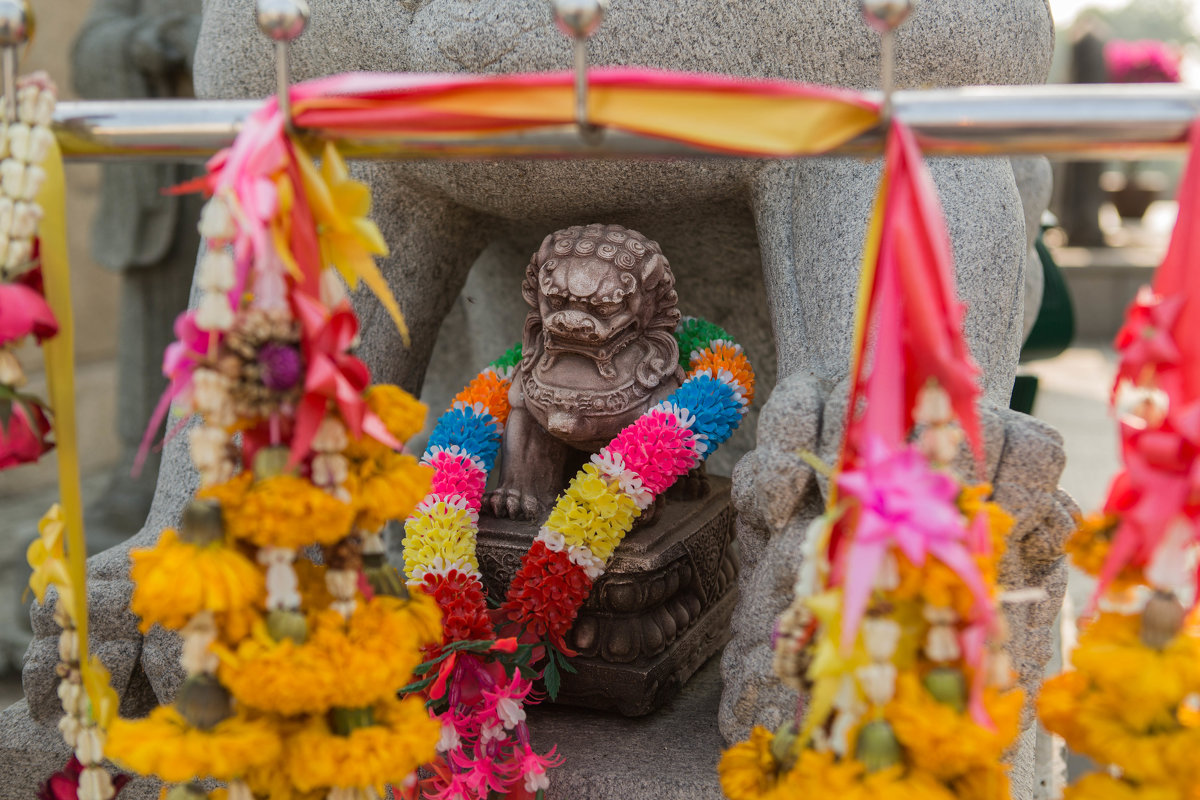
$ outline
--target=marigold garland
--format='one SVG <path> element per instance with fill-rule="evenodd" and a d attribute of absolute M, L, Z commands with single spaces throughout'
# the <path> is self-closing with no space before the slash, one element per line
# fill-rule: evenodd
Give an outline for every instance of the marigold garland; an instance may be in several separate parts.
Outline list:
<path fill-rule="evenodd" d="M 350 532 L 355 514 L 354 506 L 341 501 L 299 476 L 279 475 L 257 480 L 251 472 L 244 472 L 225 482 L 203 488 L 196 494 L 199 499 L 214 500 L 220 504 L 229 536 L 260 547 L 280 547 L 293 549 L 313 543 L 334 544 Z"/>
<path fill-rule="evenodd" d="M 138 773 L 156 775 L 166 781 L 176 783 L 211 777 L 220 780 L 230 780 L 241 777 L 254 768 L 269 764 L 281 755 L 281 742 L 275 726 L 270 720 L 237 716 L 226 719 L 207 731 L 194 728 L 173 707 L 163 706 L 153 710 L 148 717 L 140 720 L 117 719 L 110 725 L 105 751 L 108 757 Z"/>
<path fill-rule="evenodd" d="M 1193 798 L 1200 789 L 1200 766 L 1195 758 L 1200 739 L 1200 633 L 1182 600 L 1196 598 L 1195 556 L 1200 539 L 1200 511 L 1192 489 L 1200 462 L 1200 440 L 1194 421 L 1200 413 L 1200 352 L 1196 250 L 1200 215 L 1200 125 L 1192 125 L 1190 160 L 1180 185 L 1178 219 L 1167 254 L 1150 287 L 1143 287 L 1129 308 L 1115 342 L 1119 360 L 1112 401 L 1119 420 L 1123 469 L 1110 485 L 1103 510 L 1082 519 L 1066 547 L 1074 563 L 1097 579 L 1096 589 L 1083 617 L 1086 625 L 1072 654 L 1070 670 L 1045 682 L 1038 704 L 1041 721 L 1077 752 L 1107 768 L 1109 775 L 1087 776 L 1065 792 L 1068 799 Z"/>
<path fill-rule="evenodd" d="M 114 722 L 105 753 L 118 762 L 175 783 L 213 778 L 227 782 L 225 800 L 373 800 L 415 780 L 417 767 L 434 756 L 439 727 L 417 700 L 397 700 L 427 650 L 442 642 L 441 613 L 435 600 L 414 587 L 410 593 L 387 560 L 381 530 L 388 521 L 405 518 L 428 492 L 433 470 L 400 450 L 423 425 L 426 407 L 397 387 L 371 386 L 368 368 L 353 354 L 359 326 L 342 282 L 366 281 L 404 330 L 402 317 L 371 257 L 387 251 L 376 226 L 365 218 L 370 196 L 365 185 L 351 180 L 336 149 L 326 148 L 319 168 L 286 133 L 270 106 L 251 117 L 231 149 L 214 158 L 202 187 L 211 194 L 198 225 L 207 247 L 197 270 L 198 308 L 181 315 L 163 365 L 171 386 L 163 399 L 200 418 L 187 434 L 202 488 L 183 512 L 179 531 L 166 530 L 154 548 L 133 552 L 134 607 L 145 627 L 157 622 L 181 632 L 184 681 L 172 706 L 156 709 L 147 719 Z"/>
<path fill-rule="evenodd" d="M 265 586 L 262 574 L 249 559 L 223 542 L 201 545 L 180 541 L 175 530 L 167 528 L 152 548 L 132 550 L 130 576 L 134 586 L 129 608 L 140 618 L 139 628 L 146 633 L 154 623 L 172 630 L 181 630 L 192 617 L 204 611 L 213 612 L 223 635 L 234 642 L 244 637 L 261 614 L 265 597 Z"/>

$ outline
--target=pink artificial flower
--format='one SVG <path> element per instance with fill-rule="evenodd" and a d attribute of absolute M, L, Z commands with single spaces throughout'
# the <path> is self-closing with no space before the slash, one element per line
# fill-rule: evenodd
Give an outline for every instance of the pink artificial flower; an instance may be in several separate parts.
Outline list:
<path fill-rule="evenodd" d="M 30 286 L 20 283 L 1 283 L 0 288 L 0 346 L 20 340 L 29 335 L 35 336 L 39 342 L 56 334 L 58 330 L 58 324 L 49 306 L 41 292 Z"/>
<path fill-rule="evenodd" d="M 977 564 L 967 546 L 968 536 L 963 517 L 956 504 L 959 486 L 949 475 L 932 469 L 923 455 L 914 447 L 906 446 L 898 450 L 890 449 L 879 437 L 869 436 L 857 468 L 842 473 L 836 478 L 839 489 L 860 504 L 857 522 L 844 557 L 844 611 L 841 645 L 847 651 L 853 644 L 879 569 L 889 549 L 896 546 L 916 567 L 922 566 L 928 556 L 937 558 L 958 575 L 975 596 L 979 610 L 985 612 L 989 602 L 988 593 Z"/>
<path fill-rule="evenodd" d="M 523 780 L 523 789 L 531 795 L 548 788 L 550 782 L 547 773 L 549 769 L 560 765 L 563 759 L 555 754 L 554 747 L 545 756 L 535 753 L 529 744 L 525 743 L 517 762 L 517 772 Z"/>
<path fill-rule="evenodd" d="M 1162 41 L 1148 40 L 1133 41 L 1113 40 L 1105 45 L 1104 54 L 1109 80 L 1118 83 L 1176 83 L 1180 81 L 1180 56 L 1172 47 Z"/>
<path fill-rule="evenodd" d="M 523 706 L 526 698 L 532 688 L 532 682 L 523 678 L 519 671 L 514 671 L 511 681 L 506 684 L 498 684 L 494 689 L 484 690 L 483 695 L 494 707 L 496 716 L 503 724 L 505 728 L 512 729 L 525 720 L 526 716 Z"/>
<path fill-rule="evenodd" d="M 39 402 L 27 397 L 21 396 L 14 400 L 0 401 L 0 408 L 7 405 L 8 417 L 6 422 L 0 414 L 0 470 L 35 462 L 54 447 L 49 439 L 52 429 L 48 416 Z"/>

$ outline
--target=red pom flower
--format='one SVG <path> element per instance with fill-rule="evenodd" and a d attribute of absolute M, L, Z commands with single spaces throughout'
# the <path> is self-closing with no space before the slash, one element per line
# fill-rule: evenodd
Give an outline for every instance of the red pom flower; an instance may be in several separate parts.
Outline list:
<path fill-rule="evenodd" d="M 481 584 L 474 576 L 454 570 L 444 574 L 425 573 L 422 589 L 434 598 L 443 612 L 443 643 L 461 641 L 493 639 L 494 635 Z"/>
<path fill-rule="evenodd" d="M 592 583 L 583 568 L 571 562 L 567 553 L 550 551 L 540 539 L 532 545 L 510 587 L 509 595 L 500 611 L 508 620 L 525 625 L 527 631 L 540 639 L 548 635 L 554 645 L 564 652 L 568 651 L 563 638 L 570 629 L 581 606 L 591 591 Z"/>

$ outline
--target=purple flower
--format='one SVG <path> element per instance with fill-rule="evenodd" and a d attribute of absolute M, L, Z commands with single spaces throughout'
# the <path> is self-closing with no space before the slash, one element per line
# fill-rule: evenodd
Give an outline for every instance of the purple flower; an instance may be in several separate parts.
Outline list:
<path fill-rule="evenodd" d="M 293 388 L 298 385 L 303 374 L 303 367 L 300 354 L 297 348 L 278 342 L 268 342 L 259 349 L 258 357 L 261 368 L 262 383 L 270 390 L 282 392 Z"/>

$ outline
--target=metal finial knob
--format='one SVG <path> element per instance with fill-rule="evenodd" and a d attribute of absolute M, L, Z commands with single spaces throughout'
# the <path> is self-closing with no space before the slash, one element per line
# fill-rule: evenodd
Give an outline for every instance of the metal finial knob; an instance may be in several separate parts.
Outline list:
<path fill-rule="evenodd" d="M 896 30 L 909 16 L 916 6 L 916 0 L 862 0 L 861 5 L 863 16 L 869 26 L 879 32 L 888 32 Z"/>
<path fill-rule="evenodd" d="M 591 36 L 598 30 L 609 7 L 609 0 L 551 0 L 556 23 L 564 33 L 576 39 L 585 39 Z"/>
<path fill-rule="evenodd" d="M 304 31 L 310 16 L 310 9 L 306 0 L 256 0 L 257 24 L 261 31 L 270 38 L 278 42 L 289 42 L 295 40 Z"/>
<path fill-rule="evenodd" d="M 26 43 L 29 39 L 32 17 L 28 3 L 23 0 L 0 0 L 0 47 L 17 47 Z"/>

